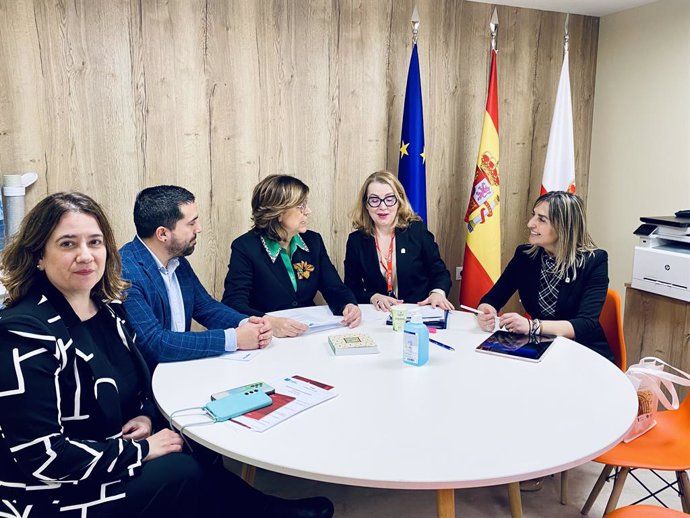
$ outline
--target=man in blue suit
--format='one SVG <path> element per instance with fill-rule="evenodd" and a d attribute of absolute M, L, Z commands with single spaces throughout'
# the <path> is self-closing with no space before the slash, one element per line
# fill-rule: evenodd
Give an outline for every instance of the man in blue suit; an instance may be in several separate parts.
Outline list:
<path fill-rule="evenodd" d="M 212 356 L 239 349 L 253 349 L 265 347 L 272 339 L 271 326 L 261 317 L 248 317 L 213 299 L 203 287 L 185 257 L 194 251 L 197 236 L 201 231 L 194 195 L 187 190 L 176 186 L 158 186 L 145 189 L 138 194 L 134 209 L 134 219 L 137 236 L 121 249 L 123 277 L 131 283 L 124 303 L 129 320 L 137 335 L 137 344 L 152 370 L 159 362 L 185 360 Z M 264 494 L 250 486 L 237 477 L 223 471 L 227 479 L 226 495 L 208 495 L 212 498 L 226 498 L 231 506 L 238 510 L 238 515 L 254 518 L 331 518 L 334 511 L 333 503 L 325 497 L 317 497 L 289 500 Z M 208 462 L 209 469 L 217 469 L 216 455 L 200 447 L 195 454 Z M 192 318 L 209 329 L 202 332 L 190 332 Z"/>
<path fill-rule="evenodd" d="M 123 278 L 132 283 L 124 303 L 131 324 L 137 335 L 137 343 L 152 371 L 159 362 L 187 360 L 219 355 L 239 349 L 264 348 L 272 339 L 271 325 L 262 317 L 248 317 L 213 299 L 204 288 L 185 257 L 194 251 L 198 235 L 201 231 L 194 195 L 182 187 L 164 185 L 145 189 L 138 194 L 134 209 L 134 221 L 137 233 L 133 240 L 121 248 Z M 190 332 L 192 318 L 205 327 L 208 331 Z"/>

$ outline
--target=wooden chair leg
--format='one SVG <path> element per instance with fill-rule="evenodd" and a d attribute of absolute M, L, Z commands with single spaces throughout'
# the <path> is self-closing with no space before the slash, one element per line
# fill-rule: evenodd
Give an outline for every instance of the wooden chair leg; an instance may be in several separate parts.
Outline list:
<path fill-rule="evenodd" d="M 682 510 L 686 513 L 690 513 L 690 482 L 686 471 L 677 471 L 676 475 L 681 495 Z"/>
<path fill-rule="evenodd" d="M 621 494 L 628 474 L 631 469 L 627 467 L 623 467 L 618 474 L 614 482 L 613 488 L 608 502 L 606 506 L 604 515 L 607 515 L 615 510 L 619 500 Z"/>
<path fill-rule="evenodd" d="M 439 489 L 437 492 L 437 518 L 455 518 L 455 506 L 454 489 Z"/>
<path fill-rule="evenodd" d="M 520 487 L 520 482 L 515 482 L 508 484 L 508 490 L 510 506 L 511 516 L 513 518 L 522 518 L 522 509 Z"/>
<path fill-rule="evenodd" d="M 241 478 L 250 485 L 253 486 L 255 481 L 256 467 L 248 464 L 242 464 L 241 471 Z"/>
<path fill-rule="evenodd" d="M 582 509 L 580 514 L 587 515 L 600 493 L 606 480 L 612 471 L 614 466 L 610 465 L 605 465 L 590 494 Z"/>
<path fill-rule="evenodd" d="M 561 496 L 560 503 L 563 505 L 567 505 L 568 491 L 568 470 L 561 472 L 560 476 L 561 482 Z"/>

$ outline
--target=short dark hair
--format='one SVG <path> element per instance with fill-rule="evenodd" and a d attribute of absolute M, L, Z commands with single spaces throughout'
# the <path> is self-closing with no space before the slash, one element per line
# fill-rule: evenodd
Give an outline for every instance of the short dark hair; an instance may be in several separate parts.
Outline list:
<path fill-rule="evenodd" d="M 104 275 L 92 289 L 92 296 L 98 299 L 119 300 L 124 299 L 124 291 L 129 285 L 121 279 L 121 262 L 113 232 L 106 215 L 100 205 L 87 195 L 77 192 L 59 192 L 42 198 L 24 217 L 17 233 L 10 241 L 0 257 L 0 278 L 7 290 L 8 298 L 5 302 L 9 305 L 15 304 L 25 296 L 34 284 L 38 275 L 37 264 L 44 254 L 46 243 L 61 220 L 67 213 L 79 213 L 91 216 L 96 220 L 103 235 L 104 244 L 107 252 Z"/>
<path fill-rule="evenodd" d="M 181 205 L 195 202 L 195 197 L 191 192 L 179 186 L 167 185 L 160 185 L 143 189 L 137 196 L 133 212 L 134 222 L 138 236 L 142 238 L 148 238 L 154 235 L 156 229 L 161 226 L 172 230 L 183 215 L 180 209 Z"/>

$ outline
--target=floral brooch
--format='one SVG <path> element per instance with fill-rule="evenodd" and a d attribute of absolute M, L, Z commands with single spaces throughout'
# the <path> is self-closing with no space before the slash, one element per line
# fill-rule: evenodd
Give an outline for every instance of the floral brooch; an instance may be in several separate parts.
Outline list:
<path fill-rule="evenodd" d="M 292 264 L 297 274 L 298 279 L 302 280 L 303 279 L 309 279 L 310 275 L 315 269 L 313 265 L 308 263 L 304 261 Z"/>

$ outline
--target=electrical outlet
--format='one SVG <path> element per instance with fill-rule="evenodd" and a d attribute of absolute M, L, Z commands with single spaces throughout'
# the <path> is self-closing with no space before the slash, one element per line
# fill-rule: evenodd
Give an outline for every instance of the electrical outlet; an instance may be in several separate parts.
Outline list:
<path fill-rule="evenodd" d="M 457 266 L 456 269 L 455 280 L 461 280 L 462 276 L 462 272 L 463 268 L 462 266 Z"/>

